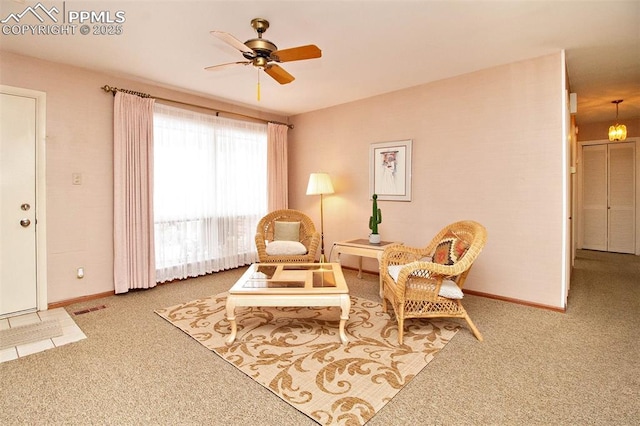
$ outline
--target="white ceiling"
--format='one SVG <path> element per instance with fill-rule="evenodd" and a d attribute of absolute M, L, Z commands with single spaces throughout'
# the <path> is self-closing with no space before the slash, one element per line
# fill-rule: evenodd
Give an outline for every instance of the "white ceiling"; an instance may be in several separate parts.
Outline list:
<path fill-rule="evenodd" d="M 620 121 L 640 116 L 640 1 L 464 1 L 460 0 L 438 1 L 320 1 L 67 1 L 43 1 L 45 8 L 58 7 L 60 20 L 71 11 L 109 11 L 113 18 L 118 10 L 126 16 L 121 35 L 81 35 L 78 28 L 74 35 L 0 35 L 0 49 L 153 83 L 284 115 L 294 115 L 508 63 L 553 53 L 565 48 L 571 89 L 578 94 L 578 124 L 615 119 L 614 99 L 625 99 L 620 106 Z M 288 85 L 280 85 L 261 72 L 261 101 L 256 100 L 257 70 L 250 66 L 237 66 L 215 71 L 204 71 L 207 66 L 244 60 L 241 53 L 208 33 L 213 29 L 229 32 L 243 42 L 256 36 L 249 22 L 256 17 L 266 18 L 272 24 L 263 36 L 282 49 L 314 43 L 322 49 L 322 58 L 280 64 L 297 79 Z M 36 1 L 1 0 L 0 19 L 37 5 Z M 38 24 L 33 16 L 24 15 L 20 23 Z"/>

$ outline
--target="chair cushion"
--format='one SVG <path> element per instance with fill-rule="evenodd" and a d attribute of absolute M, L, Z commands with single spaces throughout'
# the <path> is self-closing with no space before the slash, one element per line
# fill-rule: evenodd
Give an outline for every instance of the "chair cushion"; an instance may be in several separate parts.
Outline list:
<path fill-rule="evenodd" d="M 448 231 L 437 246 L 433 255 L 433 262 L 444 265 L 453 265 L 467 252 L 470 246 L 466 241 L 460 238 L 452 231 Z"/>
<path fill-rule="evenodd" d="M 450 280 L 443 280 L 439 293 L 439 296 L 451 299 L 463 299 L 463 292 L 454 281 Z M 389 265 L 388 270 L 389 274 L 396 283 L 399 276 L 400 271 L 404 265 Z"/>
<path fill-rule="evenodd" d="M 300 221 L 293 222 L 279 221 L 275 221 L 274 228 L 274 241 L 293 241 L 300 242 Z"/>
<path fill-rule="evenodd" d="M 301 243 L 297 241 L 272 241 L 267 244 L 266 249 L 266 253 L 271 256 L 286 255 L 302 255 L 307 254 L 307 250 L 305 246 Z"/>
<path fill-rule="evenodd" d="M 439 293 L 439 296 L 451 299 L 463 299 L 463 292 L 454 281 L 450 280 L 443 280 Z"/>

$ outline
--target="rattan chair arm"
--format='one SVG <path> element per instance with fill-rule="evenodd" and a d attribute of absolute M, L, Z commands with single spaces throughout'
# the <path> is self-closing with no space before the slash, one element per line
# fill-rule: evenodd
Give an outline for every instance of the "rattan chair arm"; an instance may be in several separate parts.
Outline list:
<path fill-rule="evenodd" d="M 442 282 L 445 277 L 444 275 L 433 274 L 424 268 L 424 264 L 429 262 L 413 262 L 402 266 L 396 282 L 388 273 L 383 276 L 383 284 L 385 291 L 390 291 L 394 293 L 395 299 L 402 305 L 406 299 L 414 299 L 435 300 L 438 296 Z"/>
<path fill-rule="evenodd" d="M 436 301 L 438 299 L 443 280 L 449 278 L 453 278 L 465 271 L 456 265 L 442 265 L 431 262 L 417 261 L 404 265 L 401 269 L 394 287 L 395 294 L 398 299 L 403 301 L 408 299 Z"/>
<path fill-rule="evenodd" d="M 405 265 L 401 269 L 398 278 L 398 282 L 402 282 L 413 276 L 423 278 L 440 279 L 454 277 L 463 273 L 466 268 L 461 261 L 453 265 L 442 265 L 437 263 L 420 261 L 416 261 Z"/>
<path fill-rule="evenodd" d="M 258 254 L 259 259 L 261 259 L 267 256 L 266 251 L 266 243 L 263 235 L 259 233 L 258 232 L 255 236 L 255 241 L 256 247 Z"/>
<path fill-rule="evenodd" d="M 310 238 L 307 239 L 307 246 L 308 254 L 311 258 L 315 260 L 316 256 L 320 243 L 320 234 L 319 232 L 315 232 L 311 234 Z"/>
<path fill-rule="evenodd" d="M 392 244 L 384 249 L 381 258 L 381 263 L 394 264 L 406 264 L 421 259 L 427 255 L 425 250 L 421 248 L 412 247 L 400 244 Z"/>
<path fill-rule="evenodd" d="M 389 265 L 395 265 L 406 264 L 417 260 L 423 257 L 421 249 L 403 245 L 401 244 L 392 244 L 385 248 L 380 258 L 379 267 L 379 272 L 384 278 L 387 274 Z"/>

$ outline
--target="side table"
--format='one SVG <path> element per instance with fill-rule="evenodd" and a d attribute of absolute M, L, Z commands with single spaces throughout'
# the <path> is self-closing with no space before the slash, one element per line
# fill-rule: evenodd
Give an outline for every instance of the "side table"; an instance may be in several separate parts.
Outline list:
<path fill-rule="evenodd" d="M 353 239 L 355 240 L 340 241 L 333 244 L 332 253 L 334 249 L 337 254 L 337 260 L 340 264 L 340 254 L 346 254 L 359 256 L 359 261 L 358 278 L 362 278 L 362 257 L 374 258 L 380 261 L 382 253 L 387 246 L 394 244 L 402 244 L 402 243 L 386 241 L 382 241 L 378 244 L 371 244 L 368 239 Z M 380 294 L 382 298 L 382 278 L 380 275 Z"/>

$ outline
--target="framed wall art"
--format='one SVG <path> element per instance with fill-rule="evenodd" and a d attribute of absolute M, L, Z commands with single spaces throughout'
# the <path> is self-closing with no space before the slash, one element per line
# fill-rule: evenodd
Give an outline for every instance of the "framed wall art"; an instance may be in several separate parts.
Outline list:
<path fill-rule="evenodd" d="M 369 196 L 371 197 L 374 193 L 378 195 L 378 200 L 395 201 L 411 201 L 411 164 L 412 140 L 402 140 L 398 141 L 384 142 L 370 144 L 370 159 Z"/>

